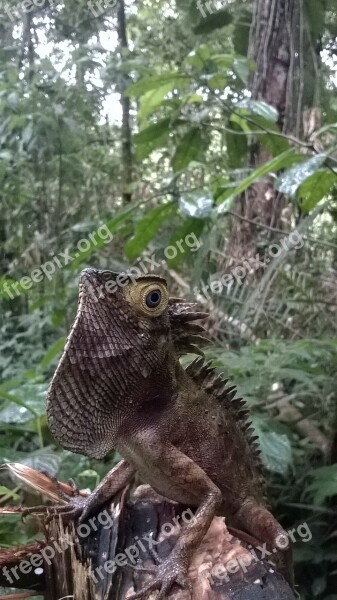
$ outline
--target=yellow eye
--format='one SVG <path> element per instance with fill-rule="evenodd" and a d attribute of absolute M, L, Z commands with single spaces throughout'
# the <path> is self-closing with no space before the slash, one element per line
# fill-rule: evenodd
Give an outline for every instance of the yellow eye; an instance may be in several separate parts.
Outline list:
<path fill-rule="evenodd" d="M 168 294 L 166 286 L 159 281 L 150 283 L 144 282 L 137 282 L 127 290 L 127 294 L 132 302 L 142 312 L 149 316 L 158 316 L 164 312 L 168 304 Z"/>

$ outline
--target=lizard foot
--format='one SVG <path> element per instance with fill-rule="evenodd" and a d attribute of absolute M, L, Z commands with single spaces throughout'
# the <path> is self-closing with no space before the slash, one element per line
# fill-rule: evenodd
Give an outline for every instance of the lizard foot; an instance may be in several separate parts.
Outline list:
<path fill-rule="evenodd" d="M 191 585 L 186 578 L 187 568 L 185 561 L 178 554 L 173 551 L 169 557 L 159 563 L 156 567 L 146 568 L 139 567 L 134 570 L 136 570 L 155 574 L 153 580 L 147 585 L 146 585 L 140 590 L 128 597 L 128 600 L 134 600 L 142 598 L 149 592 L 156 589 L 160 590 L 156 600 L 163 600 L 172 587 L 175 583 L 184 588 L 191 587 Z"/>
<path fill-rule="evenodd" d="M 67 523 L 78 518 L 85 519 L 89 510 L 89 500 L 90 496 L 81 496 L 78 488 L 72 478 L 68 482 L 72 489 L 72 494 L 67 494 L 61 487 L 56 477 L 48 475 L 49 478 L 54 484 L 58 494 L 65 503 L 52 506 L 41 505 L 28 508 L 22 511 L 22 519 L 31 514 L 47 514 L 44 522 L 49 523 L 56 515 L 60 515 L 64 523 Z"/>
<path fill-rule="evenodd" d="M 22 513 L 23 520 L 27 516 L 33 514 L 39 515 L 40 514 L 46 514 L 45 522 L 49 523 L 55 516 L 59 515 L 64 523 L 67 523 L 78 518 L 82 521 L 83 515 L 85 519 L 88 501 L 88 497 L 78 496 L 69 496 L 67 504 L 57 504 L 53 506 L 48 506 L 42 505 L 25 509 Z"/>

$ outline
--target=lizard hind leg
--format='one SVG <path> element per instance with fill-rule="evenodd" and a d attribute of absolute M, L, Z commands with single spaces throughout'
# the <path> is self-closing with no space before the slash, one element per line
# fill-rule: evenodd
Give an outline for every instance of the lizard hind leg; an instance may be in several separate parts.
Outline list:
<path fill-rule="evenodd" d="M 292 588 L 294 587 L 292 555 L 292 551 L 290 538 L 286 532 L 265 506 L 251 500 L 245 502 L 235 515 L 232 521 L 233 525 L 249 533 L 262 543 L 257 548 L 261 553 L 261 559 L 267 559 L 272 557 L 273 555 L 281 573 Z"/>

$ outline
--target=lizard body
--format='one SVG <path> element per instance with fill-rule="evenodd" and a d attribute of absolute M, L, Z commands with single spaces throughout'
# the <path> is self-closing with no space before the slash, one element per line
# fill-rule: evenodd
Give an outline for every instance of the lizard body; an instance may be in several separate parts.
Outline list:
<path fill-rule="evenodd" d="M 159 598 L 163 598 L 174 582 L 181 582 L 186 573 L 193 552 L 204 536 L 215 515 L 224 515 L 230 525 L 244 530 L 272 549 L 287 545 L 287 535 L 266 507 L 258 449 L 243 400 L 236 398 L 236 392 L 204 358 L 198 358 L 184 370 L 178 358 L 186 352 L 199 352 L 198 344 L 204 342 L 202 326 L 193 322 L 208 315 L 197 311 L 194 304 L 168 297 L 166 282 L 163 278 L 153 275 L 130 279 L 125 276 L 123 286 L 116 286 L 116 273 L 87 269 L 81 273 L 78 312 L 47 396 L 47 413 L 50 430 L 64 448 L 96 458 L 103 458 L 113 447 L 125 458 L 106 477 L 87 500 L 73 500 L 63 511 L 85 518 L 127 483 L 136 472 L 160 494 L 170 499 L 196 508 L 195 518 L 182 531 L 174 549 L 168 558 L 157 567 L 156 575 L 150 585 L 130 597 L 134 599 L 143 596 L 149 589 L 160 587 Z"/>

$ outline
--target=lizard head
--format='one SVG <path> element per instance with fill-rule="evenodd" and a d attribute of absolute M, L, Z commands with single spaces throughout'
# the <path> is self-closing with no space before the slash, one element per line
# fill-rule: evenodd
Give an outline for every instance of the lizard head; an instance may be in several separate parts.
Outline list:
<path fill-rule="evenodd" d="M 190 309 L 194 306 L 179 299 L 169 299 L 166 280 L 156 275 L 133 276 L 88 268 L 81 273 L 79 284 L 79 300 L 77 313 L 62 356 L 49 388 L 47 398 L 47 413 L 49 426 L 55 438 L 67 449 L 100 459 L 114 447 L 114 442 L 120 426 L 133 411 L 145 412 L 153 406 L 159 406 L 172 391 L 174 365 L 180 354 L 194 348 L 192 343 L 200 325 L 193 325 L 189 321 L 206 316 Z"/>

